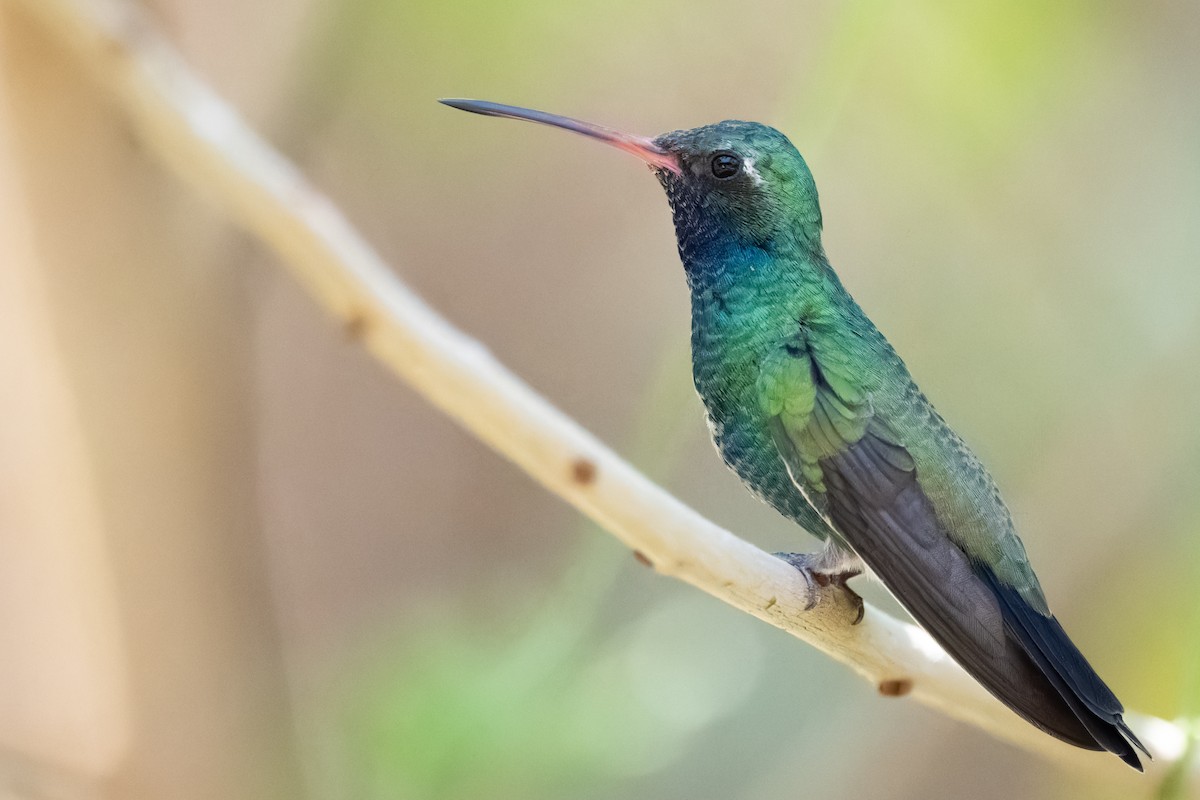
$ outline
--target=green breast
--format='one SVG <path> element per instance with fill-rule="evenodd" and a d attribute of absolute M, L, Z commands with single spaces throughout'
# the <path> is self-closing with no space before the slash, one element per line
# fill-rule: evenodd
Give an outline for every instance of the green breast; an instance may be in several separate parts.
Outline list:
<path fill-rule="evenodd" d="M 795 330 L 795 320 L 786 312 L 791 303 L 762 303 L 762 288 L 742 282 L 735 286 L 692 288 L 692 327 L 693 377 L 697 391 L 705 406 L 713 442 L 725 463 L 735 472 L 755 495 L 820 538 L 839 537 L 796 487 L 777 452 L 755 392 L 760 367 L 767 354 Z"/>

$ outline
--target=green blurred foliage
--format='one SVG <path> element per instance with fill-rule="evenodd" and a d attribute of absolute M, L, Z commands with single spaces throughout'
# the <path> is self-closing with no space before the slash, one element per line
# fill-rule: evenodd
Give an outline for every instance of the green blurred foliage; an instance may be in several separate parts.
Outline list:
<path fill-rule="evenodd" d="M 564 616 L 484 631 L 452 618 L 440 621 L 432 631 L 406 635 L 393 652 L 378 653 L 358 680 L 346 724 L 356 796 L 430 798 L 559 796 L 657 771 L 678 760 L 696 735 L 743 704 L 761 669 L 762 650 L 755 631 L 733 616 L 706 615 L 691 599 L 663 605 L 608 640 L 595 640 L 595 631 L 579 630 L 579 618 Z"/>

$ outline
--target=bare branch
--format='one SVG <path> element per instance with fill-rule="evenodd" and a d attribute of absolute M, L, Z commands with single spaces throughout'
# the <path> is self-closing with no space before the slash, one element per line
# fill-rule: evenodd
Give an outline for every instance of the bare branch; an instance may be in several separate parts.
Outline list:
<path fill-rule="evenodd" d="M 793 635 L 852 668 L 888 696 L 906 695 L 1040 755 L 1093 770 L 1110 770 L 1114 780 L 1135 780 L 1136 775 L 1118 762 L 1065 745 L 1033 728 L 991 697 L 919 629 L 869 607 L 861 624 L 852 627 L 852 613 L 837 591 L 819 591 L 810 599 L 798 574 L 783 562 L 713 524 L 654 484 L 504 368 L 479 343 L 459 332 L 403 285 L 385 263 L 344 218 L 293 166 L 245 125 L 236 112 L 196 77 L 134 7 L 120 0 L 9 0 L 36 14 L 75 49 L 85 68 L 112 92 L 152 151 L 186 180 L 217 201 L 235 221 L 269 244 L 315 298 L 379 359 L 442 410 L 554 492 L 587 514 L 655 567 Z M 1131 721 L 1158 759 L 1150 767 L 1159 772 L 1182 755 L 1186 736 L 1180 725 L 1130 714 Z"/>

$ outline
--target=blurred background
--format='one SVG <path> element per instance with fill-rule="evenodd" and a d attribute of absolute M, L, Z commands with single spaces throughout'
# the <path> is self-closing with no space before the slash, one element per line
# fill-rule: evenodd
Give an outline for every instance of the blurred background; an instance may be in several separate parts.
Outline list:
<path fill-rule="evenodd" d="M 463 432 L 377 365 L 220 211 L 165 172 L 55 38 L 5 1 L 0 13 L 0 553 L 0 786 L 12 797 L 446 798 L 1129 797 L 1099 756 L 1094 774 L 1070 773 L 908 701 L 891 700 L 801 643 L 638 565 L 628 551 Z M 749 496 L 713 453 L 689 377 L 687 297 L 662 190 L 634 159 L 557 131 L 463 115 L 433 102 L 439 95 L 476 97 L 543 108 L 648 134 L 734 117 L 774 124 L 805 154 L 821 189 L 827 252 L 848 287 L 904 356 L 918 381 L 998 478 L 1058 617 L 1129 708 L 1170 718 L 1200 714 L 1200 403 L 1200 102 L 1200 6 L 1193 2 L 769 2 L 747 7 L 703 0 L 469 3 L 417 0 L 148 0 L 145 7 L 198 71 L 335 200 L 413 288 L 567 412 L 701 512 L 768 550 L 803 550 L 812 542 Z M 1145 782 L 1143 797 L 1187 797 L 1189 788 Z"/>

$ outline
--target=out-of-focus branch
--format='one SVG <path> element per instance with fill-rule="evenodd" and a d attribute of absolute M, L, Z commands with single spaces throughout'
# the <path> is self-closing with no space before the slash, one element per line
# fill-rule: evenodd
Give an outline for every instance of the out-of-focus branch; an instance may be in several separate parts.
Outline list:
<path fill-rule="evenodd" d="M 790 633 L 855 670 L 887 695 L 908 694 L 946 714 L 1045 756 L 1111 771 L 1115 780 L 1135 779 L 1117 760 L 1073 749 L 1032 728 L 988 695 L 917 628 L 869 607 L 862 623 L 852 627 L 852 612 L 836 590 L 810 594 L 793 568 L 708 521 L 650 481 L 510 373 L 477 342 L 462 334 L 408 290 L 339 212 L 292 165 L 251 131 L 228 105 L 193 74 L 134 6 L 120 0 L 8 0 L 37 15 L 76 50 L 83 67 L 112 93 L 150 149 L 181 176 L 216 200 L 233 219 L 265 241 L 319 302 L 380 360 L 469 430 L 596 521 L 667 576 L 673 576 Z M 1186 737 L 1179 725 L 1128 715 L 1163 767 L 1181 755 Z"/>

